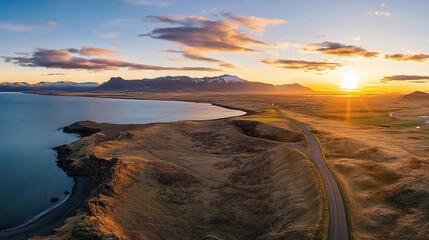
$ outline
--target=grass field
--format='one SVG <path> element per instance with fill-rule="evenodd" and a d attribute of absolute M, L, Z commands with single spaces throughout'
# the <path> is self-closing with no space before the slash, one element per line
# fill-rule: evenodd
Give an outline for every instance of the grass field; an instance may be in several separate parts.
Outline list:
<path fill-rule="evenodd" d="M 142 238 L 155 238 L 173 232 L 185 240 L 187 236 L 213 236 L 207 239 L 254 239 L 256 235 L 261 239 L 297 239 L 322 238 L 326 234 L 325 202 L 321 196 L 320 180 L 308 159 L 301 158 L 283 146 L 284 142 L 291 141 L 305 145 L 305 141 L 296 126 L 278 117 L 272 104 L 282 107 L 285 113 L 305 124 L 316 136 L 321 144 L 328 164 L 343 188 L 352 225 L 352 234 L 355 239 L 428 239 L 429 235 L 429 178 L 429 164 L 427 160 L 429 153 L 429 130 L 425 124 L 417 130 L 419 116 L 429 115 L 429 108 L 425 103 L 403 102 L 397 98 L 369 97 L 342 98 L 329 96 L 242 95 L 222 95 L 127 93 L 109 93 L 109 97 L 145 99 L 181 100 L 201 102 L 202 98 L 207 102 L 256 112 L 231 121 L 225 120 L 219 121 L 158 124 L 131 131 L 120 137 L 88 149 L 90 140 L 77 142 L 76 148 L 91 150 L 103 158 L 118 157 L 129 166 L 138 166 L 139 174 L 129 173 L 136 183 L 123 193 L 129 201 L 113 196 L 100 198 L 94 217 L 102 225 L 121 235 Z M 160 161 L 189 172 L 198 179 L 198 183 L 174 187 L 165 184 L 171 178 L 194 179 L 173 169 L 165 172 L 165 167 L 153 169 L 147 162 Z M 100 206 L 109 201 L 116 202 L 113 214 Z M 127 219 L 149 219 L 131 224 Z M 388 117 L 391 112 L 395 112 L 395 119 Z M 259 205 L 263 207 L 264 212 L 258 212 Z M 200 208 L 207 208 L 209 212 L 202 212 Z M 215 198 L 216 205 L 210 204 Z M 110 129 L 120 128 L 112 125 Z M 138 197 L 138 191 L 144 198 Z"/>

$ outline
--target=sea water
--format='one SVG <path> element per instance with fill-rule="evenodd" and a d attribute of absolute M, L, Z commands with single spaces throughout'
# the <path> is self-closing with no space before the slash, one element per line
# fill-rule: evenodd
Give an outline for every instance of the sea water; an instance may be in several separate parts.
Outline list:
<path fill-rule="evenodd" d="M 36 216 L 54 207 L 66 198 L 65 191 L 71 191 L 74 183 L 72 178 L 68 177 L 61 169 L 57 167 L 55 153 L 51 148 L 64 144 L 70 143 L 78 139 L 77 135 L 64 133 L 59 129 L 77 121 L 88 120 L 111 123 L 143 123 L 166 122 L 181 120 L 201 120 L 221 118 L 241 115 L 245 112 L 235 110 L 231 110 L 207 104 L 172 101 L 132 100 L 80 97 L 48 96 L 18 93 L 0 93 L 0 230 L 12 228 L 32 220 Z M 53 196 L 60 199 L 58 203 L 50 203 Z"/>

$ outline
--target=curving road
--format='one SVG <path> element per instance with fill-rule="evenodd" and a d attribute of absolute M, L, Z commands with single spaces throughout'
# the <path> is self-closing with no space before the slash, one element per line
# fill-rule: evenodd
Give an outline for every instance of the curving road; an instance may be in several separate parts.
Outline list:
<path fill-rule="evenodd" d="M 325 187 L 327 195 L 329 212 L 329 225 L 328 240 L 349 240 L 350 237 L 347 214 L 343 198 L 339 187 L 332 173 L 326 164 L 321 148 L 318 141 L 305 125 L 298 121 L 283 114 L 278 107 L 276 109 L 277 114 L 283 118 L 290 121 L 294 124 L 299 127 L 306 137 L 310 146 L 310 151 L 299 145 L 295 144 L 290 144 L 290 145 L 306 155 L 313 161 L 320 171 Z"/>

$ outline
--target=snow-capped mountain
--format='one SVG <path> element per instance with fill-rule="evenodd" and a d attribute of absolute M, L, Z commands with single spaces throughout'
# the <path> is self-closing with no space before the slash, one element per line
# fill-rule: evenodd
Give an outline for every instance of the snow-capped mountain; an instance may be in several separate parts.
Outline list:
<path fill-rule="evenodd" d="M 247 82 L 249 81 L 240 78 L 236 76 L 226 74 L 224 75 L 212 77 L 196 78 L 197 79 L 201 80 L 199 81 L 216 82 L 235 83 L 238 82 Z"/>
<path fill-rule="evenodd" d="M 210 77 L 207 76 L 202 78 L 192 78 L 188 76 L 167 76 L 150 79 L 145 78 L 142 80 L 149 81 L 160 81 L 158 80 L 167 81 L 187 81 L 200 82 L 221 83 L 242 82 L 247 82 L 247 81 L 236 76 L 225 74 L 225 75 Z"/>
<path fill-rule="evenodd" d="M 221 76 L 197 78 L 193 78 L 188 76 L 168 76 L 151 79 L 133 80 L 125 80 L 119 77 L 112 78 L 107 82 L 96 89 L 98 91 L 138 91 L 161 92 L 251 92 L 274 91 L 274 85 L 247 81 L 238 77 L 230 75 L 221 75 Z"/>
<path fill-rule="evenodd" d="M 271 84 L 249 81 L 236 76 L 226 74 L 224 75 L 198 78 L 186 76 L 167 76 L 150 79 L 145 78 L 140 80 L 125 80 L 120 77 L 113 77 L 108 81 L 100 85 L 95 82 L 84 82 L 80 83 L 64 81 L 52 82 L 41 82 L 34 84 L 23 82 L 10 83 L 6 82 L 0 83 L 0 91 L 93 91 L 135 91 L 158 92 L 205 92 L 209 93 L 214 92 L 237 93 L 264 93 L 299 94 L 311 94 L 316 93 L 311 89 L 298 84 L 287 84 L 275 86 Z"/>
<path fill-rule="evenodd" d="M 62 90 L 66 91 L 77 90 L 87 90 L 95 88 L 101 85 L 95 82 L 85 82 L 81 83 L 61 81 L 56 82 L 42 82 L 31 84 L 24 82 L 17 82 L 13 83 L 9 82 L 4 82 L 0 83 L 0 91 L 25 91 L 56 90 L 60 91 Z"/>
<path fill-rule="evenodd" d="M 312 93 L 315 91 L 297 84 L 292 84 L 279 86 L 275 86 L 271 84 L 248 81 L 239 77 L 225 74 L 225 75 L 210 77 L 194 78 L 187 76 L 168 76 L 149 79 L 146 78 L 141 80 L 125 80 L 119 77 L 114 77 L 96 89 L 98 91 L 137 91 L 160 92 L 218 92 L 253 93 L 272 93 L 307 94 Z"/>
<path fill-rule="evenodd" d="M 86 87 L 91 88 L 98 87 L 99 85 L 98 83 L 94 82 L 85 82 L 79 83 L 67 81 L 59 81 L 57 82 L 42 82 L 34 84 L 34 86 L 43 87 L 49 87 L 53 88 L 58 87 L 56 88 L 73 87 Z"/>

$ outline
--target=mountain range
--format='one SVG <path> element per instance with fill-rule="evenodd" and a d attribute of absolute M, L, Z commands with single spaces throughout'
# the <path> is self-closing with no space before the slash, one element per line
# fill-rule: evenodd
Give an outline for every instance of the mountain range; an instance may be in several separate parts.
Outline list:
<path fill-rule="evenodd" d="M 194 78 L 187 76 L 167 76 L 150 79 L 132 80 L 125 80 L 119 77 L 114 77 L 105 83 L 96 88 L 95 91 L 137 91 L 160 92 L 215 92 L 238 93 L 278 93 L 301 94 L 310 94 L 315 92 L 311 89 L 295 83 L 296 84 L 274 85 L 265 83 L 249 81 L 232 75 L 221 75 L 212 77 Z"/>
<path fill-rule="evenodd" d="M 61 81 L 59 82 L 42 82 L 35 84 L 29 84 L 24 82 L 12 83 L 0 83 L 0 91 L 135 91 L 158 92 L 201 92 L 248 93 L 259 93 L 263 94 L 268 93 L 303 94 L 312 94 L 316 92 L 311 89 L 296 83 L 294 84 L 274 85 L 265 83 L 249 81 L 232 75 L 222 75 L 220 76 L 196 78 L 185 76 L 167 76 L 150 79 L 145 78 L 138 80 L 125 80 L 120 77 L 113 77 L 109 80 L 101 85 L 94 82 L 78 83 Z"/>
<path fill-rule="evenodd" d="M 16 92 L 25 91 L 78 91 L 85 90 L 94 89 L 100 86 L 100 84 L 93 82 L 84 82 L 80 83 L 61 81 L 56 82 L 41 82 L 34 84 L 30 84 L 26 82 L 16 82 L 12 83 L 8 82 L 0 82 L 0 91 L 18 91 Z"/>

